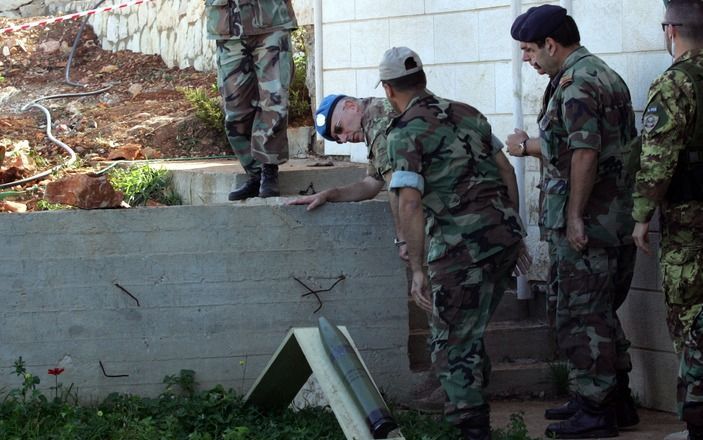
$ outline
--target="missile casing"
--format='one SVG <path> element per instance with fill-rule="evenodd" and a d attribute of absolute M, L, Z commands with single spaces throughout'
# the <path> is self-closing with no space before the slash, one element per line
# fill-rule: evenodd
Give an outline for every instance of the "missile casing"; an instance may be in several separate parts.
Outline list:
<path fill-rule="evenodd" d="M 371 380 L 356 353 L 346 337 L 337 327 L 332 325 L 325 317 L 319 317 L 318 327 L 323 345 L 335 368 L 339 373 L 343 382 L 353 397 L 358 407 L 365 416 L 368 425 L 374 439 L 386 439 L 389 432 L 397 428 L 397 424 L 391 415 L 382 397 Z"/>

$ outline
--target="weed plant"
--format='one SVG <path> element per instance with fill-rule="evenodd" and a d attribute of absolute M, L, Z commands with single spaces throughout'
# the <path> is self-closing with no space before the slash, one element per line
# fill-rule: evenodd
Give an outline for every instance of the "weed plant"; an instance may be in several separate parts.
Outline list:
<path fill-rule="evenodd" d="M 244 403 L 241 397 L 231 390 L 218 386 L 206 391 L 198 391 L 194 371 L 182 369 L 179 374 L 166 376 L 163 381 L 166 386 L 165 391 L 154 399 L 125 394 L 112 394 L 100 403 L 81 406 L 72 387 L 64 389 L 57 376 L 63 372 L 63 368 L 49 369 L 48 373 L 55 377 L 54 398 L 50 400 L 38 390 L 40 378 L 28 371 L 21 357 L 15 364 L 15 373 L 22 381 L 20 387 L 7 393 L 0 402 L 0 438 L 8 440 L 154 440 L 344 440 L 344 435 L 334 415 L 329 408 L 314 407 L 297 410 L 288 409 L 266 413 Z M 457 438 L 459 432 L 436 416 L 431 416 L 412 411 L 395 411 L 397 420 L 407 440 L 452 440 Z M 493 432 L 493 440 L 536 440 L 529 437 L 521 415 L 512 415 L 510 426 Z"/>
<path fill-rule="evenodd" d="M 554 389 L 555 394 L 558 396 L 565 396 L 569 394 L 570 385 L 569 366 L 567 362 L 560 361 L 549 363 L 549 379 Z"/>
<path fill-rule="evenodd" d="M 294 76 L 289 91 L 289 120 L 299 122 L 303 125 L 312 125 L 312 112 L 311 101 L 306 83 L 307 61 L 308 56 L 305 41 L 308 33 L 304 27 L 301 27 L 292 33 L 292 38 L 294 50 L 293 56 L 294 66 Z"/>
<path fill-rule="evenodd" d="M 147 201 L 152 200 L 165 205 L 177 205 L 181 204 L 181 199 L 170 189 L 170 176 L 167 170 L 161 169 L 155 169 L 146 164 L 144 165 L 131 167 L 126 169 L 115 168 L 111 169 L 108 175 L 111 183 L 116 190 L 123 192 L 126 202 L 131 206 L 140 206 L 145 205 Z"/>
<path fill-rule="evenodd" d="M 195 111 L 195 116 L 210 128 L 219 131 L 224 129 L 224 113 L 218 97 L 217 85 L 213 84 L 210 91 L 201 88 L 179 87 L 177 89 L 186 99 L 191 105 Z"/>

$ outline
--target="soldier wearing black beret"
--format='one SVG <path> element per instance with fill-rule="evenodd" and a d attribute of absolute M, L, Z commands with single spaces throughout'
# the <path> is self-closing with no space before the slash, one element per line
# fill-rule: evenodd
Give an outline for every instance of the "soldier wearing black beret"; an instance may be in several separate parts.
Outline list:
<path fill-rule="evenodd" d="M 545 435 L 549 438 L 589 438 L 618 436 L 618 427 L 635 426 L 639 421 L 629 387 L 628 373 L 632 368 L 628 351 L 629 346 L 616 312 L 626 297 L 634 269 L 635 251 L 630 235 L 633 222 L 628 212 L 632 205 L 632 177 L 621 172 L 624 166 L 619 166 L 617 171 L 609 167 L 608 161 L 624 165 L 625 144 L 636 135 L 630 92 L 620 76 L 580 44 L 580 35 L 576 23 L 564 8 L 554 5 L 544 5 L 531 8 L 515 20 L 511 29 L 511 36 L 520 43 L 524 59 L 539 72 L 550 75 L 548 99 L 539 122 L 540 133 L 539 144 L 543 165 L 543 184 L 544 203 L 541 219 L 554 251 L 556 302 L 556 326 L 559 348 L 569 359 L 572 399 L 561 407 L 547 410 L 544 417 L 564 421 L 548 425 Z"/>

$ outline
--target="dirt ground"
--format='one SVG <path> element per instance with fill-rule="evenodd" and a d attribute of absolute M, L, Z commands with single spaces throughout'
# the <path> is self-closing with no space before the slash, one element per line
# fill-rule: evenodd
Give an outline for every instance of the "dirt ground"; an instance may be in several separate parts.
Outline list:
<path fill-rule="evenodd" d="M 222 130 L 210 128 L 195 116 L 192 106 L 178 89 L 182 87 L 205 89 L 211 97 L 218 97 L 213 87 L 217 79 L 214 72 L 198 72 L 191 68 L 186 69 L 168 68 L 158 56 L 140 54 L 127 51 L 111 52 L 102 50 L 90 26 L 86 26 L 71 63 L 70 79 L 86 87 L 71 86 L 64 81 L 69 55 L 81 21 L 71 21 L 0 35 L 0 153 L 22 144 L 32 152 L 31 156 L 36 158 L 39 171 L 63 162 L 67 156 L 63 149 L 49 141 L 45 133 L 46 119 L 42 111 L 36 109 L 22 110 L 25 105 L 36 98 L 59 94 L 89 92 L 112 86 L 109 90 L 95 95 L 47 100 L 39 102 L 50 109 L 54 136 L 74 150 L 83 164 L 88 165 L 107 159 L 111 151 L 126 146 L 144 150 L 150 158 L 202 157 L 232 154 Z M 11 19 L 0 16 L 0 29 L 37 19 Z M 14 182 L 13 176 L 6 176 L 0 183 Z M 290 121 L 291 126 L 300 125 L 300 121 Z"/>
<path fill-rule="evenodd" d="M 186 157 L 229 154 L 221 131 L 209 129 L 193 115 L 192 107 L 176 88 L 183 87 L 202 88 L 217 96 L 211 89 L 216 80 L 213 72 L 204 73 L 189 69 L 167 68 L 159 56 L 139 54 L 127 51 L 110 52 L 100 49 L 98 40 L 90 27 L 86 27 L 73 58 L 70 74 L 71 80 L 86 86 L 76 87 L 66 84 L 64 80 L 69 53 L 81 23 L 72 21 L 52 24 L 45 28 L 39 27 L 0 36 L 0 74 L 4 79 L 0 84 L 0 98 L 2 105 L 0 116 L 0 137 L 5 143 L 26 140 L 42 155 L 49 157 L 59 149 L 44 138 L 43 127 L 46 119 L 41 112 L 33 109 L 23 112 L 22 107 L 30 101 L 42 96 L 93 91 L 112 85 L 108 91 L 92 96 L 44 101 L 51 110 L 55 135 L 75 150 L 82 157 L 105 157 L 111 148 L 132 143 L 156 149 L 165 157 Z M 15 25 L 27 20 L 13 20 L 0 17 L 0 27 Z"/>
<path fill-rule="evenodd" d="M 545 409 L 562 404 L 564 401 L 506 400 L 491 401 L 491 419 L 493 428 L 505 428 L 509 423 L 512 414 L 524 413 L 524 419 L 530 436 L 536 438 L 544 438 L 544 431 L 549 422 L 543 418 Z M 661 440 L 669 434 L 685 430 L 685 425 L 677 419 L 675 415 L 667 412 L 639 409 L 639 414 L 641 421 L 639 425 L 621 431 L 618 439 L 627 440 Z"/>

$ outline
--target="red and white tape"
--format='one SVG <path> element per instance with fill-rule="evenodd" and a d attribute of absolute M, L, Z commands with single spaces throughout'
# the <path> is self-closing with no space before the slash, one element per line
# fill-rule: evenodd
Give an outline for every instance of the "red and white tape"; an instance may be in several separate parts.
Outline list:
<path fill-rule="evenodd" d="M 9 27 L 0 30 L 0 34 L 11 33 L 16 31 L 25 30 L 33 27 L 44 26 L 54 23 L 71 20 L 76 20 L 82 17 L 90 15 L 94 15 L 99 13 L 112 11 L 126 8 L 131 6 L 138 5 L 152 1 L 153 0 L 133 0 L 125 3 L 94 9 L 74 13 L 58 17 L 41 20 L 21 25 Z"/>

